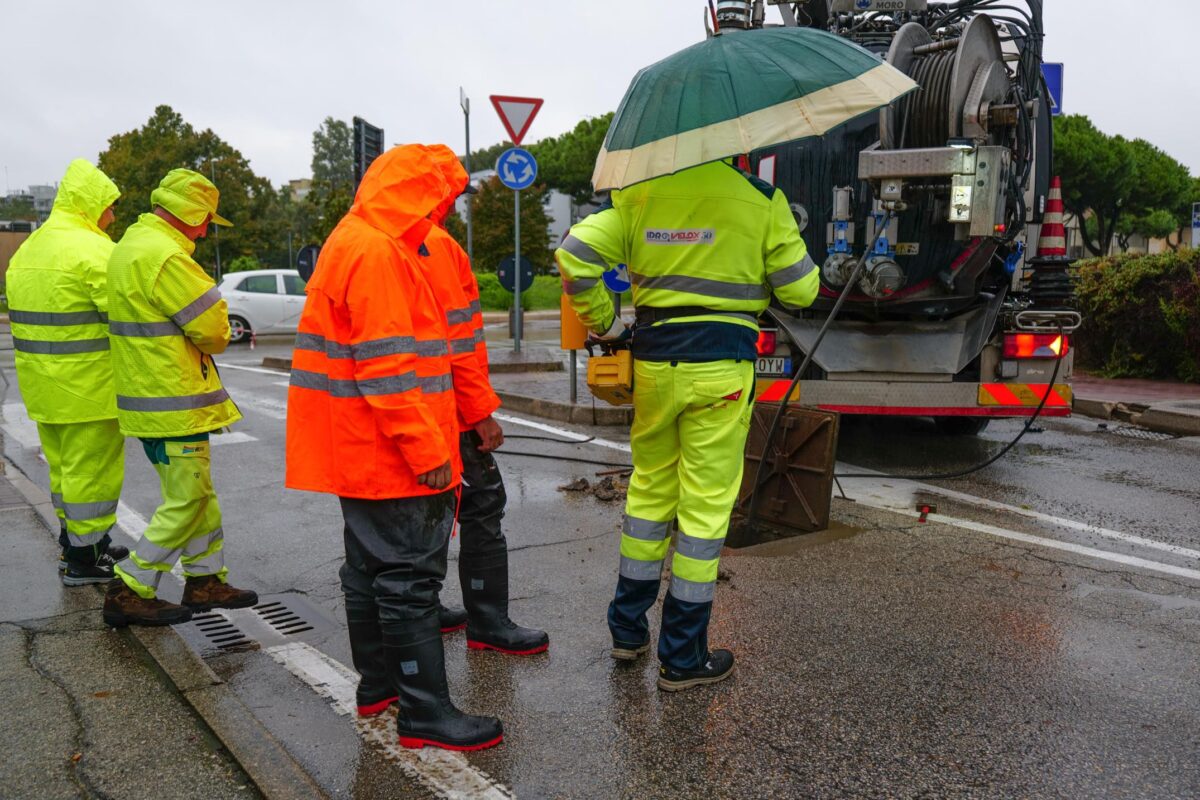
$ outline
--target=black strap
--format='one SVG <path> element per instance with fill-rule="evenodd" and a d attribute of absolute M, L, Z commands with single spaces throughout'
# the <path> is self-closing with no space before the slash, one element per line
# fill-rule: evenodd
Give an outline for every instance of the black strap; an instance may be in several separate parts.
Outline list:
<path fill-rule="evenodd" d="M 675 318 L 730 313 L 729 311 L 721 311 L 699 306 L 680 306 L 667 308 L 649 307 L 636 307 L 635 312 L 635 319 L 638 326 L 649 326 L 661 321 Z"/>

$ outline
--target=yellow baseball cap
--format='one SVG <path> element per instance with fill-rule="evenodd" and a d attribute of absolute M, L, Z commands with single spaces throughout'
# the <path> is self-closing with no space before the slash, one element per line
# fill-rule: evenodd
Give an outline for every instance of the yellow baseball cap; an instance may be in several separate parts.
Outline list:
<path fill-rule="evenodd" d="M 185 223 L 194 226 L 202 224 L 206 216 L 211 215 L 212 224 L 231 227 L 232 223 L 218 214 L 219 191 L 215 185 L 200 173 L 184 168 L 172 169 L 161 181 L 159 185 L 151 194 L 151 202 L 153 206 L 160 206 Z"/>

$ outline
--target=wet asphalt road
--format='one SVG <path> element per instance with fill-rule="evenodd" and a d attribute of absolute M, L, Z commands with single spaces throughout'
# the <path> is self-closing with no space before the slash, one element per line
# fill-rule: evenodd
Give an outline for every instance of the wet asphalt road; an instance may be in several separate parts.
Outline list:
<path fill-rule="evenodd" d="M 514 618 L 550 631 L 550 653 L 522 660 L 466 650 L 461 632 L 446 639 L 451 689 L 461 707 L 504 718 L 507 742 L 499 748 L 465 757 L 463 769 L 523 798 L 850 797 L 1190 797 L 1200 795 L 1200 697 L 1196 667 L 1200 653 L 1200 440 L 1138 441 L 1098 430 L 1096 422 L 1082 418 L 1046 423 L 993 468 L 971 477 L 922 485 L 888 479 L 846 480 L 830 532 L 725 553 L 710 638 L 739 655 L 737 675 L 719 687 L 671 696 L 656 691 L 652 658 L 630 665 L 611 662 L 603 617 L 615 574 L 620 504 L 557 491 L 557 486 L 603 468 L 509 455 L 500 457 L 510 495 L 506 526 L 512 552 Z M 225 514 L 231 579 L 266 594 L 300 596 L 327 622 L 299 639 L 343 664 L 349 664 L 336 573 L 341 558 L 340 519 L 334 499 L 282 489 L 286 376 L 242 370 L 288 348 L 279 342 L 225 354 L 223 376 L 246 417 L 238 438 L 214 448 L 214 476 Z M 332 796 L 365 798 L 449 796 L 456 777 L 430 778 L 429 765 L 364 742 L 358 729 L 315 691 L 261 651 L 214 655 L 208 660 Z M 997 423 L 979 439 L 945 439 L 919 420 L 869 424 L 847 423 L 838 456 L 846 465 L 898 472 L 944 470 L 981 461 L 1016 434 L 1016 422 Z M 125 504 L 147 519 L 158 501 L 154 475 L 135 442 L 128 451 Z M 39 483 L 45 467 L 13 432 L 20 401 L 14 386 L 5 397 L 7 455 Z M 624 463 L 628 456 L 617 449 L 513 440 L 507 448 Z M 922 525 L 912 511 L 918 501 L 936 502 L 939 511 Z M 619 442 L 628 439 L 619 429 L 575 429 Z M 459 597 L 452 564 L 446 594 Z M 508 433 L 544 434 L 510 423 Z"/>

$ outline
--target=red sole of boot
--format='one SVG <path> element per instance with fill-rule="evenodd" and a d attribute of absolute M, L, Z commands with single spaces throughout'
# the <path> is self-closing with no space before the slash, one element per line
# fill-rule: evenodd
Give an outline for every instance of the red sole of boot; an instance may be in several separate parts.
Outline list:
<path fill-rule="evenodd" d="M 469 649 L 480 650 L 492 650 L 506 654 L 519 656 L 539 654 L 548 650 L 549 643 L 532 649 L 524 650 L 512 650 L 481 642 L 468 639 L 467 643 Z"/>
<path fill-rule="evenodd" d="M 464 622 L 458 625 L 450 627 L 441 628 L 440 631 L 442 634 L 446 634 L 456 632 L 465 629 L 468 623 Z"/>
<path fill-rule="evenodd" d="M 357 712 L 359 717 L 371 717 L 376 716 L 382 713 L 393 704 L 398 702 L 398 695 L 379 702 L 367 705 L 358 705 Z"/>
<path fill-rule="evenodd" d="M 503 734 L 491 740 L 471 745 L 454 745 L 421 738 L 400 736 L 398 740 L 400 746 L 410 749 L 421 749 L 426 746 L 461 752 L 467 752 L 483 750 L 500 744 L 503 740 Z"/>

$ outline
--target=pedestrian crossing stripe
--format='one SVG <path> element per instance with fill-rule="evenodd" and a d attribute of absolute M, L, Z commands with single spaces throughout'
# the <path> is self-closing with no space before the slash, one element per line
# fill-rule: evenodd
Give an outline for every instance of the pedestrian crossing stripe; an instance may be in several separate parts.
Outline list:
<path fill-rule="evenodd" d="M 1058 408 L 1071 407 L 1073 398 L 1072 388 L 1066 384 L 1056 384 L 1052 387 L 1045 384 L 1028 384 L 986 383 L 979 386 L 978 404 L 982 406 L 1027 407 L 1035 407 L 1042 403 L 1043 398 L 1047 398 L 1045 404 L 1046 408 Z"/>

